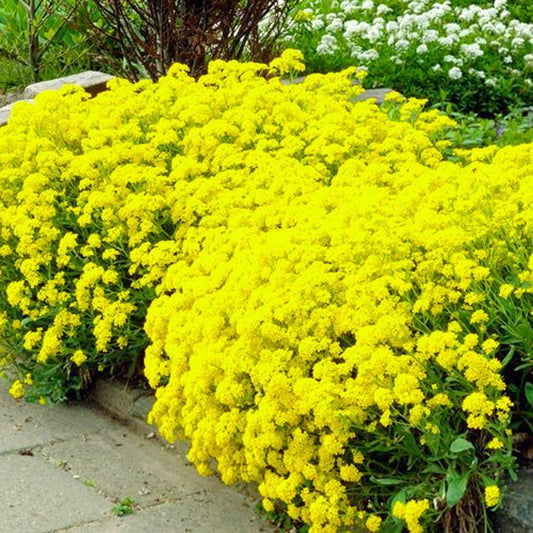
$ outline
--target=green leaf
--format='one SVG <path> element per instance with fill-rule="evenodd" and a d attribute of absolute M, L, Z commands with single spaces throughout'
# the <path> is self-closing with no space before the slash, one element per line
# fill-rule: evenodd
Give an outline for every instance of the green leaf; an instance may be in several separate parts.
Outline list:
<path fill-rule="evenodd" d="M 515 349 L 514 345 L 513 347 L 512 345 L 508 353 L 501 362 L 502 366 L 502 368 L 505 368 L 511 361 L 514 355 Z"/>
<path fill-rule="evenodd" d="M 371 481 L 380 485 L 388 486 L 389 485 L 395 485 L 404 484 L 405 482 L 406 481 L 400 478 L 378 478 L 374 476 L 371 476 L 370 479 Z"/>
<path fill-rule="evenodd" d="M 446 494 L 446 499 L 448 506 L 452 507 L 456 505 L 463 496 L 466 490 L 469 481 L 470 473 L 468 472 L 461 475 L 454 473 L 449 477 L 448 486 Z"/>
<path fill-rule="evenodd" d="M 528 404 L 533 407 L 533 385 L 531 382 L 527 382 L 525 386 L 525 394 Z"/>
<path fill-rule="evenodd" d="M 423 453 L 419 447 L 415 438 L 410 431 L 406 430 L 403 434 L 403 444 L 405 445 L 405 449 L 408 451 L 411 456 L 416 457 L 424 457 Z"/>
<path fill-rule="evenodd" d="M 459 454 L 466 451 L 471 450 L 475 450 L 474 446 L 467 440 L 461 437 L 457 437 L 450 445 L 450 450 L 452 453 Z"/>
<path fill-rule="evenodd" d="M 422 471 L 424 473 L 432 473 L 441 474 L 445 471 L 443 467 L 437 464 L 431 464 Z"/>

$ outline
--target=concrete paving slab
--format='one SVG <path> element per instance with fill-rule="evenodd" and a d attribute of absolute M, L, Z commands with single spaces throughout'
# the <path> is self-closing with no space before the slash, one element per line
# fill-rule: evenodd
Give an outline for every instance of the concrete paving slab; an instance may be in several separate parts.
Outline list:
<path fill-rule="evenodd" d="M 17 449 L 25 446 L 43 444 L 76 436 L 82 437 L 86 435 L 105 430 L 109 427 L 109 420 L 96 411 L 81 405 L 66 405 L 46 406 L 33 405 L 19 401 L 14 401 L 5 390 L 6 386 L 3 382 L 0 389 L 0 419 L 1 427 L 10 429 L 0 432 L 0 454 L 10 449 Z"/>
<path fill-rule="evenodd" d="M 179 503 L 165 504 L 152 508 L 137 511 L 130 515 L 122 517 L 112 517 L 69 529 L 57 533 L 118 533 L 133 533 L 146 532 L 169 533 L 236 533 L 267 532 L 272 530 L 268 524 L 262 522 L 260 518 L 252 518 L 247 522 L 235 520 L 236 514 L 231 509 L 218 515 L 209 516 L 209 507 L 205 506 L 203 513 L 200 509 L 199 514 L 191 514 L 188 510 L 187 502 Z"/>
<path fill-rule="evenodd" d="M 82 480 L 94 485 L 100 493 L 120 500 L 126 497 L 132 498 L 141 505 L 148 505 L 212 488 L 212 482 L 217 480 L 200 477 L 184 456 L 180 457 L 171 451 L 164 449 L 157 443 L 141 437 L 120 425 L 110 424 L 105 433 L 89 435 L 81 441 L 71 440 L 43 447 L 42 451 L 53 463 L 60 464 Z M 183 461 L 187 466 L 181 468 Z"/>
<path fill-rule="evenodd" d="M 0 532 L 42 533 L 100 518 L 110 511 L 111 503 L 94 491 L 77 482 L 67 473 L 58 470 L 38 456 L 20 455 L 0 456 Z"/>
<path fill-rule="evenodd" d="M 54 438 L 52 433 L 33 418 L 31 410 L 25 409 L 15 402 L 2 394 L 0 397 L 0 426 L 2 430 L 0 433 L 0 455 L 10 452 L 19 450 L 37 445 L 43 445 L 52 442 Z"/>
<path fill-rule="evenodd" d="M 12 399 L 7 392 L 8 385 L 0 380 L 0 421 L 2 428 L 0 439 L 0 532 L 49 533 L 60 531 L 121 531 L 192 532 L 221 533 L 274 531 L 274 527 L 258 519 L 254 512 L 255 500 L 225 485 L 216 477 L 200 477 L 186 458 L 186 446 L 165 444 L 156 438 L 148 438 L 147 430 L 141 433 L 90 405 L 58 406 L 51 407 L 27 404 Z M 135 513 L 130 517 L 115 517 L 111 512 L 112 505 L 128 497 L 135 501 Z"/>

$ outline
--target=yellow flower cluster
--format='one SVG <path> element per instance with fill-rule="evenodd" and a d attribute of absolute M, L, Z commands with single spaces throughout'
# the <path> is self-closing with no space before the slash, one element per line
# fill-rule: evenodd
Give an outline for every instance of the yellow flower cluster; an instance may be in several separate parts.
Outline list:
<path fill-rule="evenodd" d="M 486 505 L 489 507 L 493 507 L 499 503 L 501 495 L 499 487 L 496 485 L 487 485 L 484 492 Z"/>
<path fill-rule="evenodd" d="M 167 439 L 190 439 L 190 458 L 202 474 L 211 474 L 213 462 L 225 483 L 257 482 L 267 510 L 282 501 L 290 517 L 308 523 L 315 533 L 355 526 L 378 532 L 401 518 L 412 532 L 420 532 L 438 488 L 412 484 L 409 501 L 386 510 L 386 502 L 398 487 L 378 482 L 387 475 L 387 452 L 404 462 L 407 443 L 414 452 L 421 472 L 437 446 L 448 445 L 469 429 L 502 444 L 483 448 L 494 468 L 511 438 L 506 432 L 510 400 L 505 396 L 496 336 L 490 328 L 498 316 L 487 307 L 486 293 L 513 299 L 518 289 L 528 291 L 528 279 L 497 278 L 496 273 L 518 268 L 527 277 L 527 261 L 511 256 L 505 236 L 517 245 L 533 226 L 533 212 L 527 209 L 533 199 L 533 146 L 506 148 L 468 164 L 445 161 L 440 134 L 454 123 L 436 112 L 423 113 L 424 101 L 389 98 L 381 108 L 373 100 L 354 103 L 362 89 L 350 82 L 356 71 L 308 76 L 302 84 L 283 85 L 276 73 L 301 70 L 298 53 L 289 51 L 269 65 L 215 61 L 197 82 L 178 64 L 157 83 L 116 81 L 94 100 L 72 87 L 38 96 L 34 105 L 18 103 L 8 126 L 0 131 L 0 228 L 2 333 L 18 366 L 33 373 L 33 384 L 13 385 L 14 396 L 60 398 L 54 384 L 77 390 L 92 371 L 124 368 L 145 347 L 145 374 L 157 397 L 149 418 Z"/>
<path fill-rule="evenodd" d="M 405 521 L 408 529 L 409 533 L 421 533 L 424 531 L 420 523 L 420 518 L 423 514 L 423 513 L 429 509 L 429 501 L 425 499 L 419 501 L 415 500 L 411 500 L 405 503 L 399 501 L 395 502 L 392 512 L 394 516 Z"/>

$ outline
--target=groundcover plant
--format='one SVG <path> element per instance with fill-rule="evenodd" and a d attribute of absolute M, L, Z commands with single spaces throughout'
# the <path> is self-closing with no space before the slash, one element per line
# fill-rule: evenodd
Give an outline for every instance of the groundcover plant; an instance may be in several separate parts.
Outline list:
<path fill-rule="evenodd" d="M 320 71 L 355 65 L 368 68 L 370 75 L 369 82 L 374 85 L 390 87 L 410 96 L 424 95 L 433 102 L 454 101 L 462 111 L 475 111 L 485 114 L 504 112 L 510 108 L 531 103 L 533 95 L 533 12 L 526 2 L 509 2 L 502 0 L 491 2 L 468 2 L 453 0 L 438 2 L 434 0 L 381 0 L 306 0 L 302 5 L 303 9 L 296 15 L 292 29 L 292 46 L 301 49 L 308 59 L 308 67 Z"/>
<path fill-rule="evenodd" d="M 352 84 L 355 67 L 337 74 L 309 75 L 303 84 L 282 85 L 279 76 L 302 71 L 301 56 L 289 50 L 269 65 L 213 61 L 207 74 L 196 81 L 178 64 L 156 83 L 115 80 L 108 91 L 92 99 L 75 87 L 39 94 L 34 104 L 17 103 L 9 124 L 0 131 L 0 220 L 2 363 L 11 377 L 13 397 L 54 402 L 76 392 L 98 372 L 123 372 L 143 354 L 145 374 L 157 397 L 149 418 L 167 439 L 186 438 L 192 443 L 189 456 L 201 474 L 209 474 L 214 464 L 224 482 L 257 482 L 266 511 L 282 512 L 316 532 L 365 527 L 368 531 L 490 531 L 487 510 L 499 506 L 505 473 L 513 475 L 512 428 L 528 421 L 525 413 L 516 416 L 528 385 L 533 333 L 529 322 L 532 296 L 533 145 L 458 151 L 448 160 L 449 144 L 444 138 L 453 121 L 435 110 L 423 112 L 424 101 L 390 94 L 381 108 L 372 101 L 354 102 L 362 87 Z"/>

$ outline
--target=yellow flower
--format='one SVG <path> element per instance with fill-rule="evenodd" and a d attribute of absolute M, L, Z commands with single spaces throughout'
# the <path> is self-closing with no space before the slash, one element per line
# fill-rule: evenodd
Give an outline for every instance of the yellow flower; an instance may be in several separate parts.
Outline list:
<path fill-rule="evenodd" d="M 488 314 L 485 311 L 481 310 L 477 310 L 472 313 L 470 320 L 470 323 L 473 324 L 485 323 L 488 322 L 489 318 Z"/>
<path fill-rule="evenodd" d="M 492 507 L 498 504 L 501 496 L 499 487 L 496 485 L 489 485 L 485 487 L 484 494 L 485 502 L 488 507 Z"/>
<path fill-rule="evenodd" d="M 405 520 L 409 533 L 423 533 L 423 528 L 420 524 L 420 519 L 424 512 L 429 509 L 429 502 L 426 498 L 422 500 L 411 500 L 406 503 L 396 501 L 393 507 L 392 512 L 395 517 Z"/>
<path fill-rule="evenodd" d="M 23 397 L 25 393 L 25 389 L 24 386 L 21 381 L 17 380 L 15 380 L 12 384 L 9 390 L 9 394 L 15 399 L 19 399 Z"/>
<path fill-rule="evenodd" d="M 375 515 L 371 515 L 365 522 L 365 526 L 369 532 L 377 532 L 381 529 L 382 520 L 379 516 Z"/>
<path fill-rule="evenodd" d="M 277 72 L 281 75 L 289 73 L 290 71 L 303 72 L 306 66 L 302 63 L 303 55 L 300 51 L 292 49 L 286 49 L 281 55 L 280 57 L 275 59 L 270 62 L 269 67 L 272 71 Z"/>
<path fill-rule="evenodd" d="M 489 441 L 486 447 L 491 450 L 496 450 L 501 449 L 504 447 L 504 443 L 498 438 L 494 438 L 490 441 Z"/>
<path fill-rule="evenodd" d="M 499 342 L 493 339 L 488 339 L 482 344 L 482 348 L 485 353 L 489 355 L 493 353 L 497 350 L 499 346 Z"/>
<path fill-rule="evenodd" d="M 502 284 L 500 287 L 499 292 L 499 296 L 503 298 L 507 298 L 511 295 L 515 288 L 513 285 L 507 284 Z"/>
<path fill-rule="evenodd" d="M 77 366 L 81 366 L 83 363 L 87 361 L 87 355 L 81 350 L 77 350 L 70 358 Z"/>

